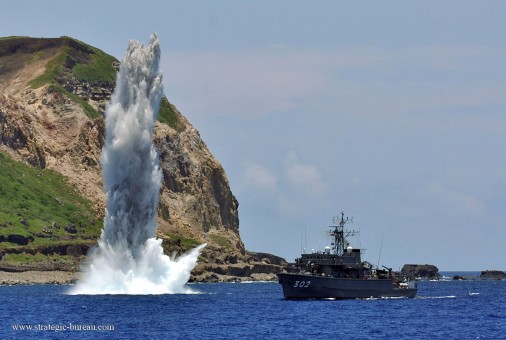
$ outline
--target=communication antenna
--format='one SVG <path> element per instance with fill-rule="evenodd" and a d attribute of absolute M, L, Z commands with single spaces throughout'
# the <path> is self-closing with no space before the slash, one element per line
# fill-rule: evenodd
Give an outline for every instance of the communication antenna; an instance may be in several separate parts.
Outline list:
<path fill-rule="evenodd" d="M 377 266 L 378 269 L 379 267 L 379 266 L 381 255 L 383 241 L 384 235 L 384 233 L 382 233 L 382 236 L 380 248 L 378 259 Z"/>
<path fill-rule="evenodd" d="M 304 239 L 305 237 L 304 244 L 304 252 L 306 252 L 307 244 L 307 226 L 305 226 L 304 229 L 304 234 L 305 232 Z"/>
<path fill-rule="evenodd" d="M 303 230 L 301 226 L 300 244 L 300 249 L 302 255 L 303 253 Z"/>

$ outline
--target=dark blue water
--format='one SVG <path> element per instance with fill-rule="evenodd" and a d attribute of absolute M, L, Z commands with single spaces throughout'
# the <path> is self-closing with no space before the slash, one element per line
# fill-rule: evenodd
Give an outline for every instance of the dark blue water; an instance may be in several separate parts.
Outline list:
<path fill-rule="evenodd" d="M 418 297 L 413 299 L 333 300 L 288 301 L 283 299 L 281 287 L 278 283 L 250 283 L 194 284 L 193 288 L 199 290 L 201 294 L 187 295 L 131 296 L 65 296 L 68 286 L 0 286 L 0 339 L 47 338 L 121 339 L 125 338 L 176 339 L 360 339 L 368 338 L 409 339 L 506 339 L 506 281 L 419 281 Z M 13 330 L 18 325 L 31 325 L 33 330 Z M 97 330 L 98 327 L 111 328 L 111 324 L 115 330 Z M 73 329 L 61 330 L 64 326 Z"/>

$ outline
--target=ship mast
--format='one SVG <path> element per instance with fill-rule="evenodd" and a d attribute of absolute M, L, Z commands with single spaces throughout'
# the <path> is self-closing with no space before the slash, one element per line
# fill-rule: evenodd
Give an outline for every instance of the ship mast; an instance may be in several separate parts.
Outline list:
<path fill-rule="evenodd" d="M 355 231 L 350 231 L 345 235 L 344 229 L 344 225 L 349 221 L 349 217 L 344 218 L 344 212 L 341 212 L 341 216 L 340 218 L 336 216 L 334 219 L 334 223 L 338 223 L 329 227 L 334 229 L 328 232 L 334 239 L 334 254 L 338 256 L 343 256 L 347 250 L 348 245 L 346 240 L 346 236 L 352 235 L 356 233 Z"/>

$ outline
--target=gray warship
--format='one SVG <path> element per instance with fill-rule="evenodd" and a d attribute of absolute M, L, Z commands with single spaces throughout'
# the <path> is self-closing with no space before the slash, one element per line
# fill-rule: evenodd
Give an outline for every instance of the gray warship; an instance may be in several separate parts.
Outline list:
<path fill-rule="evenodd" d="M 334 241 L 321 252 L 304 253 L 294 261 L 298 272 L 289 273 L 285 272 L 277 274 L 279 282 L 282 286 L 285 299 L 319 299 L 330 298 L 339 299 L 372 298 L 406 297 L 411 298 L 415 297 L 417 290 L 416 282 L 408 277 L 397 275 L 389 268 L 383 266 L 384 269 L 375 268 L 369 262 L 361 260 L 362 249 L 353 248 L 346 238 L 359 233 L 353 230 L 345 230 L 344 226 L 350 220 L 342 214 L 330 228 L 329 234 Z"/>

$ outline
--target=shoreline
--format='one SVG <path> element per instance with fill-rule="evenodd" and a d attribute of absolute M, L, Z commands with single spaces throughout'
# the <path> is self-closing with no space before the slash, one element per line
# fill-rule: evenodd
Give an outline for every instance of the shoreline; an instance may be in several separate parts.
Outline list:
<path fill-rule="evenodd" d="M 50 270 L 38 270 L 10 271 L 0 270 L 0 286 L 25 285 L 44 285 L 48 284 L 59 285 L 69 285 L 77 282 L 82 272 L 78 271 Z M 261 282 L 270 281 L 276 281 L 278 277 L 274 274 L 255 274 L 245 277 L 226 275 L 218 275 L 215 273 L 210 272 L 203 275 L 192 275 L 187 283 L 207 283 L 230 282 L 240 282 L 244 281 L 248 282 L 255 281 Z M 466 281 L 479 280 L 501 279 L 503 278 L 475 275 L 477 276 L 464 276 L 448 277 L 447 279 Z"/>
<path fill-rule="evenodd" d="M 80 272 L 58 271 L 60 270 L 52 271 L 39 271 L 31 270 L 29 271 L 10 272 L 4 271 L 0 271 L 0 285 L 32 285 L 55 284 L 64 285 L 74 283 L 78 279 Z"/>
<path fill-rule="evenodd" d="M 0 286 L 25 285 L 44 285 L 48 284 L 67 285 L 75 283 L 79 278 L 82 273 L 80 272 L 63 271 L 59 270 L 49 271 L 46 270 L 42 271 L 33 270 L 23 271 L 0 271 Z M 210 275 L 205 275 L 205 277 L 192 275 L 188 283 L 205 283 L 228 282 L 240 282 L 245 281 L 249 282 L 254 281 L 274 281 L 278 278 L 273 274 L 253 274 L 247 277 L 241 277 L 225 275 L 217 275 L 211 272 Z"/>

